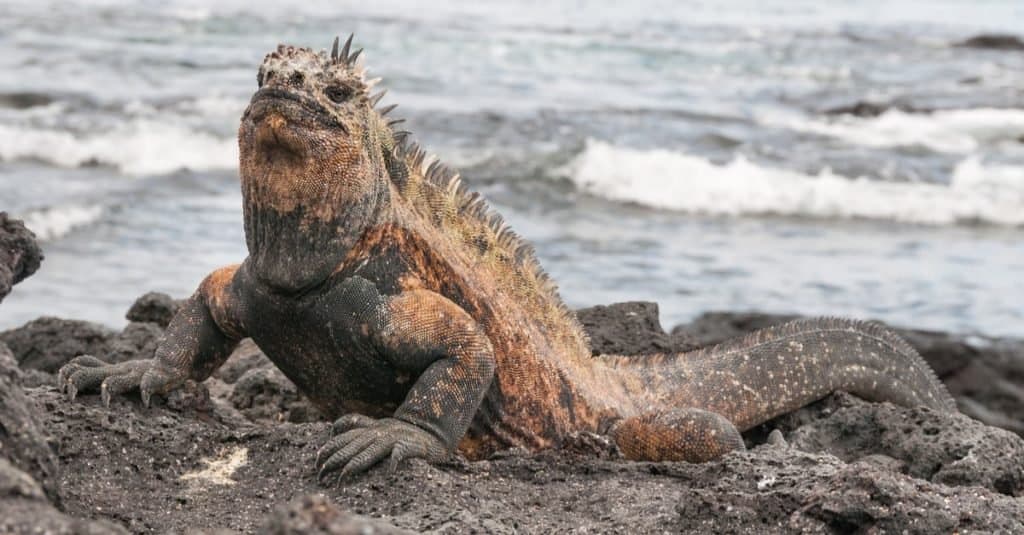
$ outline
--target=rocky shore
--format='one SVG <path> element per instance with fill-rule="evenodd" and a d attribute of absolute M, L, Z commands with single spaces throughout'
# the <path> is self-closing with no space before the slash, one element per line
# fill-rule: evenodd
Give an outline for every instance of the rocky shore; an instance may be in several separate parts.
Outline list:
<path fill-rule="evenodd" d="M 22 221 L 11 219 L 6 212 L 0 211 L 0 303 L 8 295 L 14 285 L 32 275 L 39 267 L 43 258 L 41 250 L 35 240 L 34 234 L 26 228 Z"/>
<path fill-rule="evenodd" d="M 621 459 L 606 437 L 581 434 L 562 450 L 531 454 L 512 450 L 473 464 L 457 457 L 437 466 L 413 460 L 393 475 L 378 469 L 353 480 L 317 483 L 313 467 L 314 454 L 328 435 L 328 425 L 252 343 L 244 343 L 214 377 L 144 408 L 137 396 L 116 397 L 108 410 L 90 393 L 70 403 L 54 387 L 56 369 L 79 353 L 93 353 L 115 361 L 150 357 L 178 302 L 162 294 L 146 294 L 131 307 L 128 326 L 119 332 L 90 322 L 45 317 L 0 334 L 0 533 L 251 532 L 267 533 L 530 532 L 808 532 L 821 533 L 900 532 L 1024 532 L 1024 341 L 960 336 L 916 330 L 901 331 L 938 372 L 956 398 L 963 416 L 870 403 L 839 393 L 745 433 L 748 449 L 707 464 L 629 462 Z M 757 313 L 712 313 L 667 332 L 660 327 L 655 303 L 623 303 L 577 311 L 591 337 L 594 353 L 640 354 L 696 348 L 791 318 Z"/>

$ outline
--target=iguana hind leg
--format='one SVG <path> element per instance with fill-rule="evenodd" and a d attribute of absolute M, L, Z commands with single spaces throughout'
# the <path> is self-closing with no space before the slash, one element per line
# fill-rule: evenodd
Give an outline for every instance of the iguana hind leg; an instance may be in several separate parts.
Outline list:
<path fill-rule="evenodd" d="M 613 439 L 626 458 L 641 461 L 672 461 L 705 462 L 719 457 L 731 451 L 745 448 L 741 435 L 734 425 L 721 415 L 713 412 L 692 408 L 657 411 L 624 419 L 612 429 Z"/>
<path fill-rule="evenodd" d="M 183 305 L 170 324 L 153 358 L 109 364 L 91 355 L 78 356 L 60 369 L 57 385 L 72 399 L 80 392 L 99 388 L 104 404 L 109 405 L 111 396 L 138 389 L 147 405 L 152 394 L 164 394 L 179 386 L 187 379 L 204 380 L 224 362 L 242 336 L 237 322 L 232 320 L 237 303 L 228 289 L 237 270 L 237 265 L 217 270 L 207 277 L 196 292 Z"/>

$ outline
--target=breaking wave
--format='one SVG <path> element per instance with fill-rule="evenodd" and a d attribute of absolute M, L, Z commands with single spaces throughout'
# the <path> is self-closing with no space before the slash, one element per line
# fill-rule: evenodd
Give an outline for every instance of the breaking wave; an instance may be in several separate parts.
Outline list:
<path fill-rule="evenodd" d="M 948 185 L 924 183 L 901 183 L 840 176 L 827 169 L 813 176 L 789 170 L 762 167 L 740 156 L 725 165 L 716 165 L 700 157 L 660 149 L 642 150 L 619 147 L 600 141 L 590 140 L 583 151 L 564 169 L 570 180 L 583 191 L 613 200 L 684 212 L 729 216 L 750 215 L 774 215 L 831 218 L 888 220 L 919 224 L 942 225 L 970 222 L 1014 226 L 1024 225 L 1024 167 L 987 165 L 971 156 L 957 165 Z"/>
<path fill-rule="evenodd" d="M 77 228 L 89 225 L 99 220 L 104 212 L 103 207 L 98 205 L 62 205 L 64 206 L 49 207 L 33 210 L 16 217 L 23 218 L 26 227 L 35 233 L 37 238 L 44 241 L 60 238 Z"/>
<path fill-rule="evenodd" d="M 36 160 L 63 167 L 75 167 L 94 164 L 109 165 L 128 175 L 151 175 L 164 174 L 183 169 L 202 170 L 237 168 L 238 156 L 237 144 L 234 137 L 226 138 L 195 130 L 182 125 L 166 124 L 147 119 L 135 119 L 108 131 L 89 136 L 79 136 L 66 131 L 0 125 L 0 159 L 8 160 L 23 159 Z"/>
<path fill-rule="evenodd" d="M 967 155 L 985 145 L 1007 141 L 1015 143 L 1024 135 L 1024 110 L 1015 109 L 977 108 L 973 109 L 941 110 L 929 113 L 908 113 L 893 109 L 875 117 L 866 118 L 850 116 L 843 116 L 827 121 L 791 116 L 784 117 L 767 115 L 760 117 L 760 123 L 836 138 L 850 144 L 876 148 L 885 147 L 925 147 L 936 152 Z"/>

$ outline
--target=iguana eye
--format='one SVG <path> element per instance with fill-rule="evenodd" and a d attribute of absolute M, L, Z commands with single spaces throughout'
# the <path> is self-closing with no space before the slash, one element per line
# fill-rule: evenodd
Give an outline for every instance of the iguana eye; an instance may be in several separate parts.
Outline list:
<path fill-rule="evenodd" d="M 257 83 L 259 88 L 261 88 L 272 79 L 274 75 L 274 71 L 270 70 L 265 71 L 262 67 L 257 74 Z"/>
<path fill-rule="evenodd" d="M 332 101 L 336 103 L 341 103 L 348 99 L 351 95 L 351 90 L 342 86 L 330 86 L 325 91 L 327 97 Z"/>

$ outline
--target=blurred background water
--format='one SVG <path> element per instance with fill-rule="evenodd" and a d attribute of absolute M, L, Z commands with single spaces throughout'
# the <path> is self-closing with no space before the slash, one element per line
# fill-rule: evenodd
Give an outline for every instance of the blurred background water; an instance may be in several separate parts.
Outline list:
<path fill-rule="evenodd" d="M 529 240 L 573 307 L 643 298 L 658 301 L 667 327 L 709 310 L 755 310 L 877 318 L 902 325 L 997 335 L 1024 336 L 1024 52 L 954 46 L 980 32 L 1022 32 L 1024 4 L 1017 0 L 872 0 L 829 2 L 802 0 L 456 2 L 240 1 L 93 1 L 69 3 L 40 0 L 0 4 L 0 207 L 24 219 L 43 240 L 46 259 L 40 272 L 17 287 L 0 308 L 0 329 L 46 314 L 94 320 L 117 326 L 134 298 L 150 289 L 186 296 L 211 269 L 244 258 L 235 132 L 263 55 L 281 42 L 327 49 L 333 36 L 354 31 L 373 75 L 380 76 L 416 138 L 463 174 Z"/>

